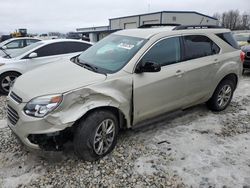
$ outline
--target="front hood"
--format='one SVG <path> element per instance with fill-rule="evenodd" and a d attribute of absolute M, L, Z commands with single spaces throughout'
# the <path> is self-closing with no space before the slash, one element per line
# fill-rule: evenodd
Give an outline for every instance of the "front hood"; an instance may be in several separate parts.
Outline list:
<path fill-rule="evenodd" d="M 9 59 L 10 58 L 6 58 L 0 57 L 0 63 L 6 63 L 4 64 L 12 63 L 13 62 L 13 58 Z M 5 54 L 2 55 L 5 56 Z M 0 54 L 0 56 L 1 56 L 1 55 Z"/>
<path fill-rule="evenodd" d="M 46 65 L 40 67 L 36 69 L 30 71 L 19 77 L 16 81 L 12 90 L 14 92 L 23 99 L 23 102 L 27 102 L 36 97 L 45 95 L 54 94 L 58 94 L 89 85 L 93 84 L 97 82 L 103 81 L 107 78 L 105 75 L 93 72 L 82 67 L 66 59 L 62 59 L 61 61 L 56 62 Z"/>

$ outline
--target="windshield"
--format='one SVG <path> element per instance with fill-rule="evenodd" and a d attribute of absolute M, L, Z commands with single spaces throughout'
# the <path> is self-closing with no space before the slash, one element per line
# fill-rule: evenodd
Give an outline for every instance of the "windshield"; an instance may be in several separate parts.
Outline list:
<path fill-rule="evenodd" d="M 34 43 L 19 50 L 15 52 L 13 52 L 10 54 L 11 58 L 14 58 L 19 56 L 35 48 L 44 44 L 43 42 L 38 42 Z"/>
<path fill-rule="evenodd" d="M 114 34 L 105 38 L 91 47 L 80 55 L 79 58 L 79 62 L 82 63 L 89 64 L 97 68 L 102 70 L 102 72 L 108 73 L 112 73 L 116 72 L 126 65 L 129 61 L 141 47 L 145 44 L 146 40 L 141 38 L 131 37 L 127 36 L 115 35 Z"/>
<path fill-rule="evenodd" d="M 238 35 L 240 34 L 236 35 L 235 34 L 235 39 L 238 41 L 246 41 L 250 39 L 250 34 L 248 35 L 249 34 L 244 34 Z"/>

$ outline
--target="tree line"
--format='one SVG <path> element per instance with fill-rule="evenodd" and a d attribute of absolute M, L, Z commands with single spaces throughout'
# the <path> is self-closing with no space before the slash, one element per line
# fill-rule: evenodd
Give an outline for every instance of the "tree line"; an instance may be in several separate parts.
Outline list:
<path fill-rule="evenodd" d="M 220 25 L 226 28 L 228 28 L 232 30 L 250 30 L 250 13 L 245 13 L 247 12 L 241 13 L 238 11 L 240 10 L 231 10 L 221 13 L 216 13 L 212 16 L 218 19 Z"/>

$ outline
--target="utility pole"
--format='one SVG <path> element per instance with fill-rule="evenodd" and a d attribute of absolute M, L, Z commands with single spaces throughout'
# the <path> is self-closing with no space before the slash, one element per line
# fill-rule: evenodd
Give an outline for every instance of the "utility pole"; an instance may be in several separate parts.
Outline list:
<path fill-rule="evenodd" d="M 148 13 L 150 12 L 150 8 L 151 4 L 150 6 L 150 0 L 148 2 Z"/>

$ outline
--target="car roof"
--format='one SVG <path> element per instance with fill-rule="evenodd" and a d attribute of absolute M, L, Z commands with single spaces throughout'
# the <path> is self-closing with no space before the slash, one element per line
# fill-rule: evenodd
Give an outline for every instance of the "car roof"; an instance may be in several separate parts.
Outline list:
<path fill-rule="evenodd" d="M 45 44 L 43 45 L 48 44 L 60 42 L 79 42 L 89 44 L 93 45 L 91 44 L 93 43 L 81 40 L 71 39 L 50 39 L 48 40 L 42 40 L 39 42 Z"/>
<path fill-rule="evenodd" d="M 130 36 L 135 37 L 141 38 L 148 39 L 155 35 L 164 33 L 167 35 L 183 34 L 187 34 L 194 33 L 192 34 L 205 33 L 215 33 L 232 32 L 228 29 L 221 28 L 217 29 L 212 28 L 206 29 L 190 29 L 176 30 L 172 30 L 176 27 L 170 26 L 164 26 L 166 27 L 148 28 L 144 28 L 132 29 L 122 30 L 115 33 L 115 34 L 120 35 Z"/>
<path fill-rule="evenodd" d="M 8 41 L 11 41 L 23 39 L 31 39 L 42 40 L 37 38 L 31 37 L 19 37 L 17 38 L 12 38 L 8 39 Z M 6 40 L 6 41 L 7 41 L 7 40 Z"/>

